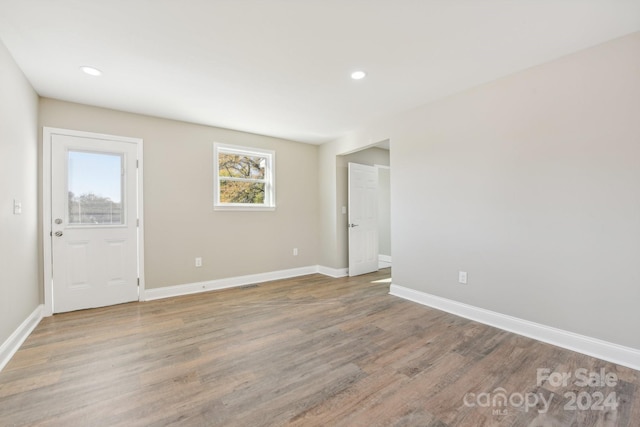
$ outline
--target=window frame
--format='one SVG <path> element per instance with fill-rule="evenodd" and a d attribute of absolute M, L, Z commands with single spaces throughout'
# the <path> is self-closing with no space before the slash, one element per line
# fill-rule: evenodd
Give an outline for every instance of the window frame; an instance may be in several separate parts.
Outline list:
<path fill-rule="evenodd" d="M 272 211 L 276 209 L 275 168 L 275 151 L 261 148 L 249 147 L 214 142 L 213 157 L 213 176 L 214 192 L 213 196 L 214 200 L 214 210 L 255 211 Z M 264 157 L 266 160 L 264 179 L 240 179 L 246 182 L 265 182 L 265 190 L 264 203 L 259 204 L 255 203 L 225 203 L 220 201 L 220 184 L 221 178 L 219 174 L 219 153 L 253 156 Z M 230 180 L 240 180 L 238 179 L 227 179 Z"/>

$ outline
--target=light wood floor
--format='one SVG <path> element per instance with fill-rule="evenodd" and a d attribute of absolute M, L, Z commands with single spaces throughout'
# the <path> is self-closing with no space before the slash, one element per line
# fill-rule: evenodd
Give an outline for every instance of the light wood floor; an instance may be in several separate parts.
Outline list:
<path fill-rule="evenodd" d="M 640 373 L 473 322 L 388 295 L 388 270 L 355 278 L 336 279 L 315 275 L 254 286 L 143 303 L 133 303 L 46 317 L 0 374 L 0 426 L 280 426 L 607 426 L 640 426 Z M 537 385 L 537 368 L 563 373 L 579 370 L 613 373 L 618 377 L 615 387 L 579 387 L 571 380 L 567 387 L 554 387 L 547 381 Z M 598 399 L 598 392 L 606 396 L 615 391 L 619 404 L 617 411 L 565 409 L 570 400 L 564 393 L 583 393 L 582 406 Z M 546 415 L 521 406 L 517 393 L 541 393 L 552 402 Z M 501 392 L 512 401 L 505 406 L 483 406 Z"/>

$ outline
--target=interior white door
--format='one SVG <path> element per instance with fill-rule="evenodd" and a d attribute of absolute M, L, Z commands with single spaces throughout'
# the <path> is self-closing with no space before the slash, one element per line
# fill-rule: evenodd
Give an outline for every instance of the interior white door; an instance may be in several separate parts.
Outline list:
<path fill-rule="evenodd" d="M 137 147 L 135 143 L 104 139 L 53 134 L 51 141 L 51 187 L 53 309 L 56 313 L 116 304 L 138 300 L 138 246 L 137 223 Z"/>
<path fill-rule="evenodd" d="M 378 204 L 377 200 L 378 184 L 378 171 L 376 167 L 352 163 L 348 163 L 348 234 L 349 256 L 349 276 L 354 276 L 376 271 L 378 270 Z"/>

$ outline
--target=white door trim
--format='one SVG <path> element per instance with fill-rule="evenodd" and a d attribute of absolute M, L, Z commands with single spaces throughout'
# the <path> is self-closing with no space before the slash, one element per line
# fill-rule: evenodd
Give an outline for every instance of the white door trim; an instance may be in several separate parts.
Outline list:
<path fill-rule="evenodd" d="M 44 299 L 43 316 L 51 316 L 53 312 L 52 285 L 52 238 L 51 234 L 52 214 L 51 200 L 52 194 L 51 172 L 52 150 L 51 144 L 53 135 L 61 135 L 135 143 L 137 148 L 138 166 L 137 195 L 138 224 L 138 252 L 139 300 L 144 300 L 145 281 L 144 277 L 144 242 L 143 187 L 143 139 L 127 137 L 48 127 L 43 127 L 42 150 L 43 155 L 42 174 L 42 232 L 43 240 L 43 281 Z"/>

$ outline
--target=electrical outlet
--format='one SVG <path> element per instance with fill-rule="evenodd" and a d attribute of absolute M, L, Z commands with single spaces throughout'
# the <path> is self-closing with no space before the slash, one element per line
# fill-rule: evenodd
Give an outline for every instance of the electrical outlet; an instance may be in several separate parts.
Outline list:
<path fill-rule="evenodd" d="M 459 271 L 459 276 L 458 280 L 460 284 L 467 284 L 467 272 L 461 271 Z"/>
<path fill-rule="evenodd" d="M 202 258 L 200 257 L 196 257 L 195 260 L 195 267 L 202 267 Z"/>
<path fill-rule="evenodd" d="M 293 256 L 298 256 L 298 248 L 293 248 Z"/>

